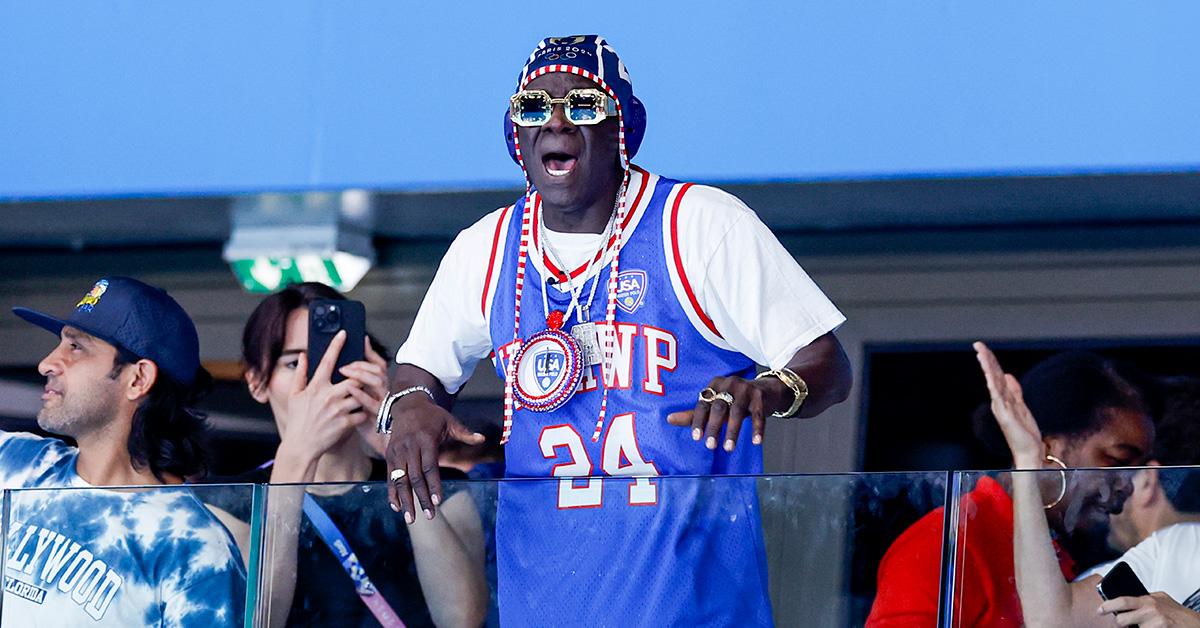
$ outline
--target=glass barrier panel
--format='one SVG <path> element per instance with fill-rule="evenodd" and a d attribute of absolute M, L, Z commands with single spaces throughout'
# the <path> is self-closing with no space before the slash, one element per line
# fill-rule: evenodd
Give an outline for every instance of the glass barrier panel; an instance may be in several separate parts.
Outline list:
<path fill-rule="evenodd" d="M 248 626 L 246 609 L 253 606 L 254 588 L 247 585 L 247 561 L 253 556 L 258 532 L 251 524 L 257 488 L 251 484 L 100 488 L 15 489 L 4 491 L 3 525 L 5 542 L 3 555 L 4 593 L 0 621 L 3 626 L 56 625 L 136 626 L 147 625 L 202 625 L 207 627 Z M 244 520 L 234 513 L 245 512 Z"/>
<path fill-rule="evenodd" d="M 387 504 L 387 484 L 381 482 L 267 486 L 261 574 L 261 595 L 255 612 L 258 625 L 321 626 L 390 626 L 483 625 L 490 612 L 495 626 L 495 564 L 493 536 L 497 485 L 489 482 L 445 481 L 438 514 L 432 521 L 420 516 L 411 526 Z"/>
<path fill-rule="evenodd" d="M 942 540 L 942 509 L 947 489 L 947 473 L 736 477 L 581 478 L 443 482 L 445 496 L 433 521 L 420 517 L 411 527 L 388 507 L 386 484 L 272 485 L 267 490 L 258 621 L 263 624 L 363 626 L 386 624 L 394 615 L 407 626 L 483 623 L 487 625 L 729 625 L 842 626 L 863 624 L 872 609 L 880 566 L 891 545 L 911 527 L 921 530 L 920 538 L 908 544 L 926 558 L 935 618 Z"/>
<path fill-rule="evenodd" d="M 840 475 L 789 476 L 766 478 L 763 483 L 778 485 L 772 492 L 761 490 L 767 546 L 779 548 L 780 553 L 771 556 L 772 596 L 777 626 L 854 626 L 935 625 L 938 615 L 938 594 L 944 542 L 944 505 L 949 491 L 947 471 L 912 473 L 871 473 Z"/>
<path fill-rule="evenodd" d="M 1153 613 L 1170 613 L 1200 624 L 1200 467 L 1147 467 L 1100 469 L 1046 469 L 1035 471 L 971 472 L 962 473 L 961 513 L 958 525 L 951 626 L 1018 626 L 1025 622 L 1038 625 L 1114 625 L 1112 616 L 1096 612 L 1104 601 L 1096 586 L 1112 572 L 1104 587 L 1110 598 L 1129 596 L 1130 612 L 1148 612 L 1140 623 L 1156 625 Z M 1146 593 L 1162 592 L 1170 597 L 1151 603 Z M 1124 561 L 1131 569 L 1116 566 Z"/>

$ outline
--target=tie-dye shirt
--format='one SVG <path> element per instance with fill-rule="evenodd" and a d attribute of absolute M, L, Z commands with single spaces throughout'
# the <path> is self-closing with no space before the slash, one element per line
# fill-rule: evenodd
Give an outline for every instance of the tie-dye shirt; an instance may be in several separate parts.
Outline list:
<path fill-rule="evenodd" d="M 187 486 L 123 491 L 90 487 L 76 472 L 78 450 L 57 440 L 22 434 L 0 432 L 0 487 L 12 490 L 7 533 L 2 626 L 13 626 L 158 626 L 215 628 L 243 624 L 246 574 L 231 536 Z"/>

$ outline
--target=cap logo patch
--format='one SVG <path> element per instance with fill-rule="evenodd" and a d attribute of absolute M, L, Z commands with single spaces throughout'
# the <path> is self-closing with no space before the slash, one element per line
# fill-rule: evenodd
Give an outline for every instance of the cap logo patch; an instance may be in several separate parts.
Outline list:
<path fill-rule="evenodd" d="M 584 42 L 586 38 L 583 36 L 570 36 L 568 37 L 552 37 L 547 40 L 550 45 L 576 45 Z"/>
<path fill-rule="evenodd" d="M 102 279 L 95 283 L 91 290 L 86 294 L 76 306 L 77 310 L 85 312 L 91 312 L 107 289 L 109 284 L 107 280 Z"/>

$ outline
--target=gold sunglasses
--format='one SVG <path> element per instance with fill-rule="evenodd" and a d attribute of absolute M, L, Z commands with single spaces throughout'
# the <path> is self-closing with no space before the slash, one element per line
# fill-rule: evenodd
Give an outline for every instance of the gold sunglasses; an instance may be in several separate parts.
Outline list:
<path fill-rule="evenodd" d="M 510 97 L 510 119 L 516 124 L 523 127 L 534 127 L 543 125 L 551 119 L 554 105 L 562 105 L 567 119 L 574 125 L 590 125 L 597 124 L 617 113 L 616 103 L 601 90 L 594 88 L 571 89 L 563 98 L 553 98 L 546 90 L 522 90 Z"/>

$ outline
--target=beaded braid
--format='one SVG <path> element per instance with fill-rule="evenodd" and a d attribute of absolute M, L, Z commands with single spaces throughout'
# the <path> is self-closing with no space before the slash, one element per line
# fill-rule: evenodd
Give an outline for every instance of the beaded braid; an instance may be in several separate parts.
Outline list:
<path fill-rule="evenodd" d="M 626 211 L 626 194 L 630 178 L 630 162 L 626 149 L 624 115 L 622 104 L 612 89 L 600 76 L 579 67 L 563 64 L 543 67 L 524 77 L 519 88 L 523 89 L 533 79 L 551 72 L 562 72 L 582 76 L 598 84 L 616 104 L 618 123 L 618 152 L 624 174 L 613 210 L 617 212 L 614 251 L 611 263 L 606 311 L 604 354 L 601 377 L 604 389 L 595 430 L 592 437 L 593 442 L 598 441 L 606 415 L 608 394 L 614 358 L 616 293 L 623 224 Z M 532 186 L 522 155 L 517 124 L 512 122 L 515 157 L 525 175 L 526 183 L 514 294 L 514 339 L 505 371 L 504 410 L 501 444 L 506 444 L 511 434 L 515 409 L 514 389 L 516 374 L 516 356 L 523 344 L 520 334 L 520 315 L 530 236 L 533 222 Z"/>

